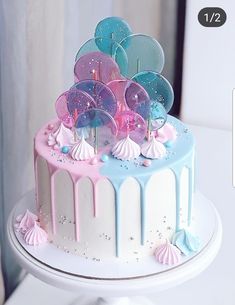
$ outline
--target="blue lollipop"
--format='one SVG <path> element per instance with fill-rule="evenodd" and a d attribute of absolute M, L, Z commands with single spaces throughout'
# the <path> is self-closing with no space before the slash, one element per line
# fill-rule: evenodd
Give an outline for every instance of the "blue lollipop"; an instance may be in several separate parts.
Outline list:
<path fill-rule="evenodd" d="M 98 150 L 98 146 L 102 145 L 106 145 L 107 140 L 109 143 L 113 140 L 111 138 L 116 136 L 117 134 L 117 126 L 115 121 L 113 117 L 106 111 L 100 109 L 94 108 L 95 109 L 90 109 L 84 112 L 79 115 L 76 122 L 75 121 L 75 126 L 77 129 L 92 128 L 93 131 L 94 129 L 94 137 L 95 153 L 97 154 Z M 105 128 L 102 133 L 101 131 L 100 131 L 98 136 L 98 128 L 102 128 L 101 127 Z"/>
<path fill-rule="evenodd" d="M 173 104 L 174 98 L 174 93 L 171 85 L 166 78 L 165 78 L 159 73 L 152 71 L 144 71 L 134 75 L 132 79 L 141 85 L 147 92 L 151 100 L 156 101 L 162 104 L 164 107 L 167 113 L 168 113 L 171 108 Z"/>
<path fill-rule="evenodd" d="M 94 38 L 105 38 L 110 39 L 110 38 L 116 42 L 119 43 L 124 39 L 133 33 L 130 27 L 126 21 L 119 17 L 108 17 L 99 22 L 96 27 L 94 36 L 96 37 Z M 110 45 L 104 40 L 102 44 L 102 50 L 103 52 L 108 53 L 110 48 Z"/>
<path fill-rule="evenodd" d="M 122 73 L 125 77 L 130 78 L 137 73 L 146 70 L 152 70 L 159 73 L 162 71 L 164 64 L 164 53 L 162 48 L 158 41 L 151 37 L 146 35 L 140 34 L 135 34 L 127 37 L 119 43 L 124 49 L 127 55 L 128 63 L 127 72 Z M 115 59 L 118 64 L 121 64 L 122 60 L 123 60 L 118 51 Z"/>

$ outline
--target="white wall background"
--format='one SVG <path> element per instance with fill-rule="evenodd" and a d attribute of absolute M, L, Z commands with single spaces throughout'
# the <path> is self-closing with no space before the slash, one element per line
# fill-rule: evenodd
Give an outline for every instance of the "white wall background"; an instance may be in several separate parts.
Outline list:
<path fill-rule="evenodd" d="M 235 1 L 227 0 L 196 0 L 187 0 L 186 29 L 184 52 L 183 92 L 182 99 L 183 107 L 181 112 L 183 120 L 193 124 L 204 126 L 227 129 L 231 130 L 232 124 L 232 89 L 235 88 Z M 198 12 L 203 8 L 208 6 L 221 7 L 227 12 L 227 21 L 222 27 L 214 28 L 206 28 L 199 24 L 198 19 Z"/>

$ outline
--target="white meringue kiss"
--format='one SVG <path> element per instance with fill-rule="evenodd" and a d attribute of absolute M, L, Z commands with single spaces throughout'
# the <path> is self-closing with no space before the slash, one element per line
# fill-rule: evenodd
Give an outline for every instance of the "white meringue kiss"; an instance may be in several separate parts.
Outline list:
<path fill-rule="evenodd" d="M 29 229 L 28 229 L 24 235 L 24 239 L 26 243 L 27 244 L 32 246 L 36 246 L 47 242 L 48 236 L 46 232 L 35 222 L 33 226 Z"/>
<path fill-rule="evenodd" d="M 94 148 L 87 142 L 86 141 L 84 137 L 82 137 L 72 148 L 70 152 L 71 158 L 78 161 L 87 160 L 88 160 L 94 157 L 95 153 L 94 152 Z"/>
<path fill-rule="evenodd" d="M 159 159 L 164 157 L 166 153 L 166 149 L 164 145 L 160 142 L 155 139 L 155 137 L 151 137 L 150 141 L 143 143 L 141 147 L 141 153 L 144 157 L 152 159 Z"/>
<path fill-rule="evenodd" d="M 140 153 L 140 146 L 131 139 L 130 140 L 129 134 L 127 137 L 117 142 L 115 146 L 113 147 L 112 152 L 113 156 L 118 159 L 123 160 L 132 160 L 139 157 Z"/>
<path fill-rule="evenodd" d="M 63 123 L 61 123 L 57 130 L 53 133 L 50 133 L 48 137 L 48 141 L 47 142 L 49 146 L 59 145 L 59 147 L 68 146 L 72 146 L 70 145 L 74 144 L 74 135 L 72 131 L 69 128 L 65 127 Z"/>

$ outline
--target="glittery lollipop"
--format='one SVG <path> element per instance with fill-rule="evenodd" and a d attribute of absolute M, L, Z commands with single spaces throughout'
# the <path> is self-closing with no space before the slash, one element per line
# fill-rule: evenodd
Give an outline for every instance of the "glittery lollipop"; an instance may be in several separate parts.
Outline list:
<path fill-rule="evenodd" d="M 84 112 L 84 117 L 82 113 L 78 120 L 76 126 L 80 126 L 84 125 L 84 127 L 88 126 L 92 128 L 95 140 L 95 154 L 98 150 L 98 132 L 97 127 L 110 125 L 110 129 L 113 130 L 114 126 L 116 126 L 115 122 L 112 117 L 116 114 L 117 109 L 117 105 L 115 97 L 113 93 L 110 88 L 109 88 L 103 83 L 94 79 L 89 80 L 85 80 L 77 83 L 72 87 L 87 93 L 92 97 L 95 103 L 95 107 L 94 111 L 88 111 Z M 96 78 L 96 72 L 93 73 L 93 78 Z"/>
<path fill-rule="evenodd" d="M 76 129 L 77 128 L 84 128 L 88 127 L 92 128 L 95 132 L 92 136 L 94 139 L 94 147 L 95 153 L 96 155 L 98 151 L 98 147 L 108 144 L 110 141 L 110 137 L 112 136 L 116 136 L 117 132 L 117 128 L 116 123 L 111 115 L 107 112 L 101 109 L 94 108 L 96 109 L 91 109 L 84 112 L 79 115 L 75 124 Z M 106 127 L 103 131 L 98 133 L 98 128 L 103 128 L 101 127 Z"/>
<path fill-rule="evenodd" d="M 118 111 L 131 110 L 138 113 L 139 114 L 146 120 L 149 116 L 149 112 L 150 106 L 149 108 L 150 101 L 149 97 L 145 89 L 137 83 L 133 81 L 129 80 L 115 80 L 111 82 L 106 85 L 111 89 L 114 94 L 116 98 L 118 107 Z"/>
<path fill-rule="evenodd" d="M 146 70 L 152 70 L 157 72 L 161 72 L 163 68 L 164 64 L 164 53 L 162 48 L 158 41 L 151 37 L 146 35 L 140 34 L 135 34 L 127 37 L 120 42 L 120 44 L 124 49 L 127 55 L 128 63 L 127 71 L 124 73 L 122 73 L 125 77 L 130 78 L 137 73 Z M 121 56 L 119 59 L 119 52 L 117 52 L 115 60 L 119 64 L 122 60 Z"/>
<path fill-rule="evenodd" d="M 119 43 L 132 34 L 132 31 L 129 25 L 126 21 L 119 17 L 109 17 L 100 21 L 97 25 L 95 31 L 95 38 L 106 38 L 106 39 L 110 38 L 116 42 Z M 109 50 L 109 45 L 107 41 L 103 41 L 103 43 L 101 47 L 103 52 L 107 53 L 108 52 L 104 50 Z"/>
<path fill-rule="evenodd" d="M 96 79 L 103 82 L 103 83 L 107 83 L 115 79 L 120 79 L 121 77 L 120 71 L 118 66 L 116 62 L 109 56 L 101 52 L 92 52 L 86 54 L 79 58 L 75 64 L 74 70 L 75 80 L 78 81 L 85 80 L 93 78 L 93 74 L 96 73 Z"/>
<path fill-rule="evenodd" d="M 117 42 L 110 38 L 92 38 L 83 44 L 77 53 L 75 59 L 75 61 L 77 61 L 83 56 L 89 53 L 98 52 L 102 52 L 108 55 L 110 55 L 115 61 L 115 58 L 119 58 L 119 63 L 118 61 L 119 68 L 122 74 L 125 74 L 127 71 L 127 56 L 125 51 L 121 45 Z"/>
<path fill-rule="evenodd" d="M 156 101 L 162 104 L 166 110 L 167 114 L 171 108 L 173 104 L 174 97 L 174 93 L 171 85 L 166 78 L 165 78 L 160 74 L 156 72 L 152 71 L 144 71 L 134 75 L 132 79 L 138 83 L 143 87 L 144 87 L 148 94 L 151 100 Z"/>
<path fill-rule="evenodd" d="M 63 122 L 65 126 L 70 127 L 74 126 L 74 120 L 70 113 L 69 114 L 68 105 L 67 97 L 68 91 L 60 95 L 56 101 L 55 106 L 56 112 L 59 119 Z"/>
<path fill-rule="evenodd" d="M 120 139 L 124 138 L 128 136 L 134 141 L 138 143 L 140 143 L 144 138 L 146 134 L 146 124 L 144 119 L 139 114 L 129 110 L 130 111 L 127 111 L 121 112 L 116 115 L 115 120 L 117 124 L 118 130 L 118 138 Z"/>
<path fill-rule="evenodd" d="M 103 83 L 94 79 L 87 79 L 89 80 L 84 80 L 79 82 L 75 84 L 72 88 L 73 89 L 79 90 L 84 92 L 91 96 L 95 103 L 95 108 L 101 109 L 108 112 L 111 116 L 114 116 L 117 110 L 117 105 L 116 101 L 115 96 L 109 87 Z M 94 75 L 93 74 L 92 78 L 96 76 Z"/>
<path fill-rule="evenodd" d="M 79 114 L 87 110 L 95 107 L 95 102 L 93 98 L 87 93 L 76 88 L 72 88 L 68 91 L 67 92 L 67 107 L 70 114 L 72 116 L 74 121 L 76 121 Z"/>
<path fill-rule="evenodd" d="M 163 105 L 160 103 L 156 101 L 151 101 L 150 106 L 150 112 L 148 121 L 147 134 L 147 139 L 150 140 L 150 136 L 152 131 L 156 131 L 162 127 L 166 122 L 167 118 L 167 114 L 165 109 Z"/>

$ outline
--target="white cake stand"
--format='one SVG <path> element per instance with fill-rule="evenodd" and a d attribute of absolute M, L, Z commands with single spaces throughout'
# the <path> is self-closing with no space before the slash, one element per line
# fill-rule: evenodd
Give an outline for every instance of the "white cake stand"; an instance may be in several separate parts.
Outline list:
<path fill-rule="evenodd" d="M 213 204 L 199 193 L 195 194 L 195 213 L 197 216 L 197 225 L 200 239 L 203 241 L 201 250 L 196 254 L 184 259 L 180 265 L 174 267 L 164 266 L 157 263 L 152 259 L 140 263 L 136 263 L 127 264 L 120 262 L 115 266 L 110 264 L 101 263 L 87 262 L 84 258 L 80 259 L 74 255 L 65 253 L 54 246 L 49 244 L 41 250 L 25 246 L 20 238 L 14 231 L 14 223 L 16 215 L 27 207 L 31 209 L 34 202 L 32 192 L 22 198 L 10 215 L 7 230 L 9 241 L 13 251 L 18 261 L 22 267 L 39 279 L 57 287 L 77 292 L 80 297 L 71 304 L 84 305 L 148 305 L 152 304 L 147 298 L 135 296 L 143 295 L 154 294 L 180 284 L 198 275 L 210 265 L 216 256 L 219 250 L 222 238 L 222 227 L 220 218 Z"/>

